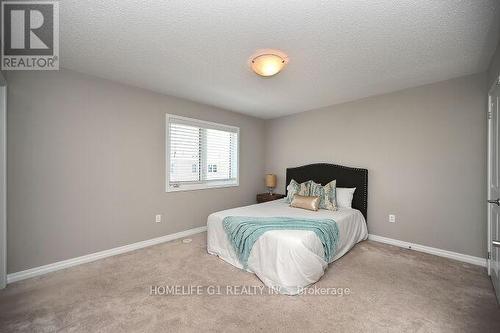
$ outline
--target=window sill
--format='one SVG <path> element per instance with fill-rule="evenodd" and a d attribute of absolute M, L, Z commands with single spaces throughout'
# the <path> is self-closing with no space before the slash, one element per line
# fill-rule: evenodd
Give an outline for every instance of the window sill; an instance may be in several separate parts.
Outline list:
<path fill-rule="evenodd" d="M 213 182 L 215 183 L 205 184 L 188 184 L 182 185 L 178 187 L 167 186 L 166 191 L 167 193 L 172 192 L 188 191 L 197 190 L 211 189 L 218 188 L 237 187 L 239 186 L 239 182 L 235 182 L 229 183 L 225 182 L 223 183 L 219 183 Z"/>

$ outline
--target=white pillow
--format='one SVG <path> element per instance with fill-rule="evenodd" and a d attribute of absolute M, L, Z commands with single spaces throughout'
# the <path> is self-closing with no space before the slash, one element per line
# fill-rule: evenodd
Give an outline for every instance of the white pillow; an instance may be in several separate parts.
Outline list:
<path fill-rule="evenodd" d="M 353 195 L 356 189 L 357 188 L 338 188 L 337 186 L 336 190 L 336 194 L 337 206 L 341 208 L 352 208 L 352 205 Z"/>

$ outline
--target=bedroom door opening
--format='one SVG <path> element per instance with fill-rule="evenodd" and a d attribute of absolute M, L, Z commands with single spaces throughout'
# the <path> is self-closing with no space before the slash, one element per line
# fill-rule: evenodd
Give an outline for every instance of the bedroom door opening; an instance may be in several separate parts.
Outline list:
<path fill-rule="evenodd" d="M 489 94 L 488 127 L 488 213 L 488 272 L 491 278 L 497 298 L 500 304 L 500 232 L 500 189 L 499 191 L 500 184 L 499 180 L 500 176 L 499 159 L 499 141 L 500 119 L 499 115 L 500 107 L 500 78 L 492 87 Z"/>

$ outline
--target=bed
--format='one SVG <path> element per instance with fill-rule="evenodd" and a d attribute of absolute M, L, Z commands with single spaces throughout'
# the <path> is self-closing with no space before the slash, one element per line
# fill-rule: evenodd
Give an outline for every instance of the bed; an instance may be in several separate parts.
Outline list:
<path fill-rule="evenodd" d="M 300 183 L 309 180 L 325 185 L 333 179 L 337 179 L 337 187 L 356 187 L 352 203 L 352 208 L 340 208 L 336 211 L 323 210 L 311 211 L 290 207 L 284 199 L 221 211 L 211 214 L 207 221 L 207 248 L 209 254 L 216 255 L 233 266 L 243 269 L 233 248 L 226 235 L 223 225 L 223 219 L 228 216 L 285 217 L 314 218 L 324 218 L 336 220 L 339 231 L 339 238 L 335 254 L 330 262 L 334 261 L 346 254 L 354 245 L 367 238 L 368 234 L 366 221 L 368 174 L 366 169 L 353 168 L 330 164 L 312 164 L 294 168 L 287 168 L 286 173 L 286 181 L 287 185 L 293 179 Z M 329 263 L 325 261 L 323 246 L 314 232 L 305 230 L 271 230 L 263 234 L 255 243 L 251 251 L 246 270 L 255 273 L 265 285 L 282 293 L 292 295 L 299 293 L 305 287 L 318 281 L 324 273 Z"/>

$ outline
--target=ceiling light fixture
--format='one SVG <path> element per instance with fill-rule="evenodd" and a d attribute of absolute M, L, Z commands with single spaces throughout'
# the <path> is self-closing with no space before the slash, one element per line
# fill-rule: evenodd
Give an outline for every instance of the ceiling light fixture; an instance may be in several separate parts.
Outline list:
<path fill-rule="evenodd" d="M 261 76 L 268 77 L 272 76 L 278 73 L 282 70 L 286 63 L 286 59 L 279 55 L 271 53 L 268 53 L 259 55 L 252 59 L 251 64 L 252 70 L 257 74 Z"/>

